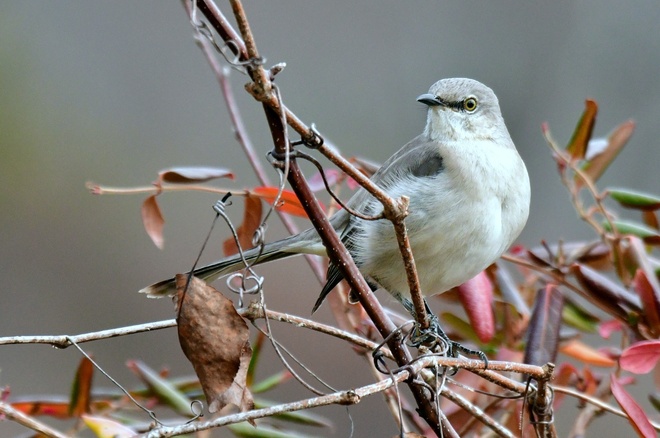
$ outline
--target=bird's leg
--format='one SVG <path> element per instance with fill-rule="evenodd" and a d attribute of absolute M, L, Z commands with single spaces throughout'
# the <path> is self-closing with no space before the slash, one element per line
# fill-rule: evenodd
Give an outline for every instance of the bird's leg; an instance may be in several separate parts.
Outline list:
<path fill-rule="evenodd" d="M 448 357 L 457 357 L 460 352 L 469 355 L 478 356 L 485 364 L 487 369 L 488 363 L 488 359 L 484 352 L 468 348 L 459 343 L 450 339 L 441 327 L 437 316 L 432 312 L 425 299 L 424 300 L 425 308 L 430 320 L 430 324 L 429 329 L 421 330 L 416 326 L 413 330 L 410 338 L 412 346 L 417 347 L 421 345 L 430 345 L 432 349 L 437 344 L 439 339 L 445 345 L 444 349 Z M 409 313 L 415 318 L 416 316 L 412 302 L 405 297 L 396 296 Z"/>

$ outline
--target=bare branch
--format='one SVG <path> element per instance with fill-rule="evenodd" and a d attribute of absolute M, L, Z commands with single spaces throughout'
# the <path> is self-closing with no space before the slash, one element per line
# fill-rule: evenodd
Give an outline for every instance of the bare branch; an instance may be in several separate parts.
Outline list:
<path fill-rule="evenodd" d="M 11 405 L 4 402 L 0 402 L 0 414 L 11 420 L 48 437 L 55 438 L 67 438 L 67 435 L 60 432 L 43 423 L 42 423 L 27 415 L 13 408 Z"/>

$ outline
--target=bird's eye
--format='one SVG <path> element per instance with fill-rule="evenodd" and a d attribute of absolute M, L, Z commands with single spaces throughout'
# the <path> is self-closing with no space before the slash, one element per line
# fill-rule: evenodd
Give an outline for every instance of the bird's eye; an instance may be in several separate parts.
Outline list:
<path fill-rule="evenodd" d="M 477 106 L 477 102 L 476 98 L 473 97 L 469 97 L 463 101 L 463 108 L 468 112 L 473 112 L 476 110 Z"/>

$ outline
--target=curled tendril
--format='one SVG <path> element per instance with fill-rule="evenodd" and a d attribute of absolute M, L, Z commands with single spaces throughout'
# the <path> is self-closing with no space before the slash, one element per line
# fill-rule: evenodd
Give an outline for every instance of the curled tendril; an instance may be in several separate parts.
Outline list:
<path fill-rule="evenodd" d="M 204 416 L 203 411 L 203 403 L 199 400 L 193 400 L 190 405 L 190 409 L 192 414 L 193 414 L 193 418 L 189 419 L 185 424 L 189 424 L 195 421 Z"/>

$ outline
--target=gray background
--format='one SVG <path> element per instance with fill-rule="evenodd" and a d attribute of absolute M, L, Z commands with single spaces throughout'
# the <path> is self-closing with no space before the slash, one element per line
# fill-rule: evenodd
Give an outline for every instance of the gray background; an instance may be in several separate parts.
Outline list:
<path fill-rule="evenodd" d="M 149 185 L 159 169 L 175 165 L 229 166 L 240 176 L 236 182 L 220 182 L 236 189 L 257 184 L 235 143 L 219 89 L 210 70 L 193 41 L 191 28 L 178 1 L 50 2 L 4 2 L 0 3 L 0 268 L 2 278 L 0 335 L 78 333 L 173 317 L 169 301 L 149 301 L 135 293 L 142 286 L 190 266 L 211 221 L 214 196 L 202 194 L 170 194 L 160 197 L 167 222 L 165 251 L 156 250 L 142 229 L 139 211 L 142 196 L 91 196 L 83 187 L 87 180 L 115 186 Z M 556 176 L 555 166 L 539 130 L 545 120 L 560 143 L 568 139 L 588 96 L 601 104 L 595 135 L 604 136 L 617 124 L 631 117 L 638 123 L 634 138 L 599 184 L 625 186 L 658 193 L 658 120 L 660 113 L 660 10 L 656 1 L 589 1 L 411 2 L 288 1 L 245 2 L 260 51 L 270 65 L 284 60 L 289 67 L 277 78 L 287 105 L 307 123 L 316 122 L 320 130 L 347 154 L 382 161 L 423 128 L 424 110 L 414 99 L 439 78 L 457 76 L 473 77 L 491 86 L 498 95 L 510 131 L 531 173 L 533 202 L 530 220 L 520 239 L 521 244 L 590 237 L 590 230 L 577 219 Z M 45 346 L 10 346 L 0 348 L 0 385 L 11 385 L 13 395 L 67 393 L 79 355 L 72 349 L 57 351 Z M 124 367 L 124 360 L 139 357 L 154 367 L 168 366 L 175 376 L 192 372 L 179 348 L 174 330 L 98 342 L 86 346 L 112 375 L 129 387 L 137 381 Z M 278 336 L 309 365 L 336 386 L 347 388 L 371 381 L 365 366 L 342 342 L 329 341 L 277 325 Z M 268 299 L 272 308 L 307 316 L 320 286 L 309 276 L 277 275 L 279 270 L 308 272 L 302 259 L 261 269 L 267 280 Z M 378 396 L 351 408 L 357 436 L 393 436 L 397 431 Z M 232 79 L 251 136 L 262 154 L 271 148 L 262 110 L 241 90 L 246 78 L 234 73 Z M 349 419 L 343 406 L 317 410 L 335 421 L 335 431 L 321 431 L 324 436 L 348 436 Z M 623 419 L 599 419 L 591 431 L 611 436 L 631 433 Z M 271 397 L 288 401 L 308 395 L 293 382 Z M 25 431 L 7 422 L 0 424 L 0 436 Z M 260 373 L 280 368 L 270 355 Z M 206 259 L 217 258 L 220 251 L 218 242 L 207 250 Z M 284 235 L 275 220 L 268 238 Z M 213 242 L 223 241 L 227 233 L 220 229 Z M 575 408 L 575 401 L 566 400 L 567 411 Z M 318 318 L 331 321 L 325 308 Z M 233 215 L 241 218 L 239 201 Z M 98 386 L 110 384 L 97 376 Z"/>

